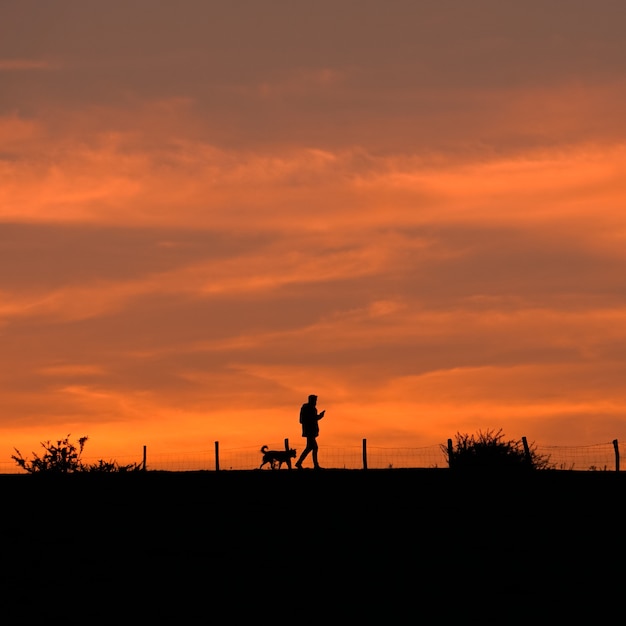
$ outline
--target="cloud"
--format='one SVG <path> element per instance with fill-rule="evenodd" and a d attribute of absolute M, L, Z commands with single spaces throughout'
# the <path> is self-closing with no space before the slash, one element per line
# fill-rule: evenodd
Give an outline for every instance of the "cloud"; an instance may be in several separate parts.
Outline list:
<path fill-rule="evenodd" d="M 55 70 L 59 70 L 61 67 L 60 63 L 42 59 L 4 59 L 0 58 L 0 72 L 9 72 L 32 71 L 34 70 L 39 71 L 43 70 L 48 71 Z"/>
<path fill-rule="evenodd" d="M 330 408 L 323 435 L 343 442 L 367 436 L 434 443 L 458 431 L 504 422 L 529 436 L 557 437 L 568 415 L 573 423 L 564 435 L 599 436 L 618 429 L 623 411 L 624 297 L 626 128 L 624 119 L 623 40 L 615 2 L 602 2 L 592 10 L 567 2 L 514 4 L 483 0 L 477 4 L 392 2 L 382 13 L 374 2 L 322 2 L 308 8 L 276 0 L 270 7 L 181 0 L 175 7 L 140 0 L 123 6 L 62 0 L 53 7 L 13 4 L 0 21 L 0 109 L 0 332 L 3 342 L 3 434 L 33 432 L 31 428 L 91 427 L 88 436 L 138 449 L 146 433 L 164 445 L 194 446 L 224 437 L 257 442 L 299 433 L 294 411 L 313 388 Z"/>
<path fill-rule="evenodd" d="M 359 147 L 332 150 L 309 147 L 278 146 L 265 150 L 227 149 L 187 138 L 174 139 L 165 128 L 151 138 L 141 131 L 105 132 L 59 139 L 39 123 L 11 117 L 0 121 L 0 134 L 9 139 L 13 156 L 0 161 L 0 215 L 5 221 L 170 227 L 184 221 L 204 229 L 246 229 L 249 224 L 256 230 L 335 230 L 388 228 L 400 223 L 408 227 L 426 223 L 481 222 L 487 218 L 493 223 L 523 223 L 586 218 L 592 201 L 595 221 L 619 223 L 624 192 L 622 181 L 626 154 L 623 143 L 585 143 L 528 150 L 523 154 L 491 154 L 489 158 L 434 157 L 428 154 L 378 154 Z"/>
<path fill-rule="evenodd" d="M 85 364 L 59 364 L 42 368 L 41 373 L 45 375 L 53 377 L 58 376 L 63 377 L 67 376 L 80 377 L 88 377 L 102 374 L 103 370 L 100 366 Z"/>

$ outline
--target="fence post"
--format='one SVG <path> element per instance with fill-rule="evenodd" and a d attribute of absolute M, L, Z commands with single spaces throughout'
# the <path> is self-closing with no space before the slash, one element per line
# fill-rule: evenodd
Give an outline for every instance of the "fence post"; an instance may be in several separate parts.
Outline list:
<path fill-rule="evenodd" d="M 285 451 L 288 452 L 289 452 L 289 439 L 287 438 L 284 439 Z"/>
<path fill-rule="evenodd" d="M 532 466 L 532 459 L 527 441 L 527 438 L 523 435 L 522 439 L 525 455 L 526 462 L 527 462 L 529 466 Z"/>
<path fill-rule="evenodd" d="M 447 441 L 448 457 L 448 462 L 449 468 L 453 468 L 454 458 L 453 443 L 451 438 L 450 437 Z"/>
<path fill-rule="evenodd" d="M 620 472 L 620 459 L 618 442 L 617 438 L 612 441 L 614 447 L 615 453 L 615 462 L 616 472 Z"/>
<path fill-rule="evenodd" d="M 363 438 L 362 443 L 362 451 L 363 465 L 363 469 L 366 470 L 368 469 L 367 464 L 367 442 L 366 438 Z"/>
<path fill-rule="evenodd" d="M 147 447 L 145 444 L 143 447 L 143 459 L 142 463 L 143 467 L 143 471 L 146 471 L 147 467 Z"/>
<path fill-rule="evenodd" d="M 219 441 L 215 441 L 215 470 L 219 472 Z"/>

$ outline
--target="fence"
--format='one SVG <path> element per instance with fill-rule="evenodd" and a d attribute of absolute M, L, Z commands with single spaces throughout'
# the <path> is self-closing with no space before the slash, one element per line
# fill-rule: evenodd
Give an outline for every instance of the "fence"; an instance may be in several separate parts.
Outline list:
<path fill-rule="evenodd" d="M 372 446 L 364 438 L 359 445 L 339 447 L 320 446 L 320 462 L 324 467 L 336 469 L 393 469 L 448 468 L 447 454 L 441 444 L 437 444 L 421 447 L 390 447 Z M 190 471 L 251 470 L 259 469 L 262 459 L 259 446 L 231 448 L 221 446 L 219 442 L 215 442 L 213 447 L 196 451 L 176 452 L 153 451 L 145 446 L 137 456 L 122 456 L 114 459 L 121 466 L 141 463 L 147 470 L 170 471 Z M 547 458 L 551 467 L 560 470 L 597 471 L 620 471 L 620 458 L 626 450 L 616 439 L 610 442 L 581 446 L 534 446 L 534 451 L 543 458 Z M 20 474 L 25 472 L 13 461 L 0 461 L 0 474 Z M 282 450 L 290 445 L 286 438 L 283 442 L 268 444 L 268 448 Z M 98 463 L 99 459 L 83 456 L 82 461 L 86 464 Z M 270 468 L 265 465 L 263 471 Z"/>

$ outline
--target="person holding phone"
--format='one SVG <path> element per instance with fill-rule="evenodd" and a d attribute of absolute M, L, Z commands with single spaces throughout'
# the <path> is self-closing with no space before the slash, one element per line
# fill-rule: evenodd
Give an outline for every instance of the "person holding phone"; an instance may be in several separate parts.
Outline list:
<path fill-rule="evenodd" d="M 306 446 L 295 465 L 297 469 L 302 469 L 302 463 L 311 452 L 314 469 L 323 469 L 318 462 L 318 449 L 317 438 L 319 434 L 319 420 L 323 418 L 325 414 L 325 410 L 318 413 L 317 406 L 317 395 L 312 394 L 308 396 L 308 402 L 304 403 L 301 408 L 299 421 L 302 426 L 302 436 L 306 438 Z"/>

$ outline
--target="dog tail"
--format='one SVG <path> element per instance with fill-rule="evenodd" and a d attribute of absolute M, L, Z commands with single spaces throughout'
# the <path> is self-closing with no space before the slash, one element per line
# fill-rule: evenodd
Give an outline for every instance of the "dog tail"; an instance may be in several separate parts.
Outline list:
<path fill-rule="evenodd" d="M 260 451 L 262 452 L 260 453 L 265 453 L 265 452 L 268 448 L 267 444 L 266 446 L 265 444 L 264 446 L 262 446 Z"/>

